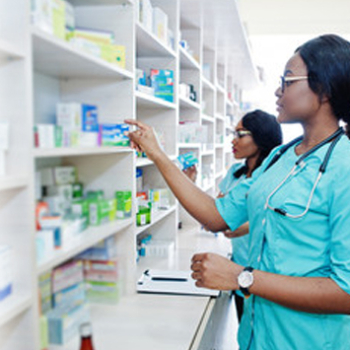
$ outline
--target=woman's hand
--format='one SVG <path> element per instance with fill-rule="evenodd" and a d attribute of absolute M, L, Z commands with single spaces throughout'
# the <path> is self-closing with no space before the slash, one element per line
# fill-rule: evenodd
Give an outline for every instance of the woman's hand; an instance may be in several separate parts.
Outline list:
<path fill-rule="evenodd" d="M 195 254 L 192 259 L 191 269 L 193 270 L 192 277 L 196 282 L 196 286 L 219 290 L 235 290 L 239 289 L 238 283 L 237 281 L 238 275 L 243 269 L 243 267 L 220 255 L 212 253 L 204 253 L 200 254 Z"/>
<path fill-rule="evenodd" d="M 242 225 L 234 231 L 228 230 L 227 230 L 223 232 L 226 238 L 234 238 L 241 237 L 247 234 L 249 234 L 249 222 L 246 222 L 246 223 Z"/>
<path fill-rule="evenodd" d="M 197 178 L 198 173 L 197 169 L 198 168 L 194 165 L 190 167 L 183 170 L 183 171 L 191 181 L 195 183 Z"/>
<path fill-rule="evenodd" d="M 127 135 L 131 142 L 131 147 L 136 150 L 140 152 L 145 152 L 147 156 L 150 160 L 154 160 L 158 155 L 163 153 L 163 152 L 159 144 L 156 136 L 154 131 L 152 127 L 139 121 L 133 120 L 124 120 L 127 124 L 136 126 L 139 128 L 136 131 L 127 133 Z"/>

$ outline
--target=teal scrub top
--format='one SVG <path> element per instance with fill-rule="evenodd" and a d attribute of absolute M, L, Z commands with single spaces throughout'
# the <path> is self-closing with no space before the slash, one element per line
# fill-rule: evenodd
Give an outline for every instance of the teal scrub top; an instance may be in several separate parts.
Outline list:
<path fill-rule="evenodd" d="M 249 239 L 249 234 L 244 236 L 231 239 L 232 249 L 232 260 L 238 264 L 246 267 L 248 261 Z M 234 187 L 239 186 L 242 181 L 246 179 L 246 175 L 242 174 L 239 178 L 234 177 L 234 173 L 245 165 L 240 163 L 238 164 L 233 164 L 228 171 L 226 175 L 219 185 L 219 188 L 222 194 L 227 195 Z"/>
<path fill-rule="evenodd" d="M 288 276 L 313 277 L 329 277 L 342 289 L 350 295 L 350 143 L 347 137 L 343 135 L 333 151 L 326 170 L 316 188 L 308 213 L 301 218 L 293 219 L 277 213 L 265 207 L 267 197 L 285 178 L 299 157 L 295 153 L 295 146 L 290 148 L 274 165 L 264 172 L 277 149 L 273 151 L 260 168 L 256 170 L 251 178 L 245 180 L 239 187 L 235 187 L 227 196 L 216 200 L 216 206 L 225 221 L 233 231 L 249 219 L 250 225 L 250 234 L 249 265 L 260 270 Z M 350 350 L 350 316 L 342 314 L 313 314 L 293 310 L 253 295 L 245 301 L 244 313 L 240 326 L 238 337 L 241 350 Z M 329 146 L 329 143 L 304 159 L 305 166 L 294 174 L 271 198 L 270 205 L 286 210 L 290 214 L 297 215 L 304 211 L 311 191 L 318 174 L 319 167 Z"/>

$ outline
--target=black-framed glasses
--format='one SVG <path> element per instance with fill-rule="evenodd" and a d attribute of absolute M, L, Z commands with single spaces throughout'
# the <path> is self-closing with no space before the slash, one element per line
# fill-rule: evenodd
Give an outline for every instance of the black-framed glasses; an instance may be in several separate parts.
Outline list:
<path fill-rule="evenodd" d="M 245 136 L 251 135 L 252 133 L 250 131 L 246 130 L 236 130 L 231 133 L 233 133 L 233 137 L 236 138 L 241 138 Z"/>
<path fill-rule="evenodd" d="M 281 92 L 284 93 L 285 89 L 285 87 L 288 87 L 294 82 L 302 80 L 307 80 L 308 78 L 308 76 L 280 76 L 280 82 Z"/>

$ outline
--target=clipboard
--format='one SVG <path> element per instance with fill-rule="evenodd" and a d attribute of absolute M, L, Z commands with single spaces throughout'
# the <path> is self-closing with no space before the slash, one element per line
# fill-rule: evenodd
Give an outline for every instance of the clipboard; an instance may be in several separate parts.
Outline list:
<path fill-rule="evenodd" d="M 205 296 L 210 296 L 217 297 L 221 291 L 196 287 L 194 281 L 191 276 L 192 271 L 168 270 L 159 270 L 151 269 L 144 272 L 137 283 L 137 292 L 142 293 L 176 294 L 184 295 Z"/>

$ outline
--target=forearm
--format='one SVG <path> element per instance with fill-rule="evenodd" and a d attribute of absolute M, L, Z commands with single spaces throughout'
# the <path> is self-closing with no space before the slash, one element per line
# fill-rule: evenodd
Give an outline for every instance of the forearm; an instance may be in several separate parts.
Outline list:
<path fill-rule="evenodd" d="M 226 229 L 227 226 L 218 211 L 215 204 L 215 200 L 197 187 L 163 152 L 160 152 L 152 159 L 172 191 L 182 205 L 194 218 L 211 231 L 218 231 Z"/>
<path fill-rule="evenodd" d="M 346 314 L 350 314 L 350 295 L 345 292 L 330 278 L 312 277 L 295 277 L 279 275 L 256 270 L 254 270 L 254 282 L 250 289 L 251 293 L 281 305 L 296 310 L 311 313 L 317 313 L 328 314 L 333 313 Z"/>
<path fill-rule="evenodd" d="M 350 295 L 344 291 L 330 278 L 312 277 L 295 277 L 275 274 L 258 270 L 253 270 L 254 281 L 252 285 L 249 289 L 250 293 L 258 296 L 285 307 L 296 310 L 310 313 L 333 314 L 350 314 Z M 243 271 L 243 266 L 237 264 L 219 255 L 212 253 L 201 253 L 193 255 L 191 268 L 193 272 L 192 276 L 196 281 L 196 286 L 220 290 L 235 290 L 239 289 L 238 282 L 238 275 Z"/>

